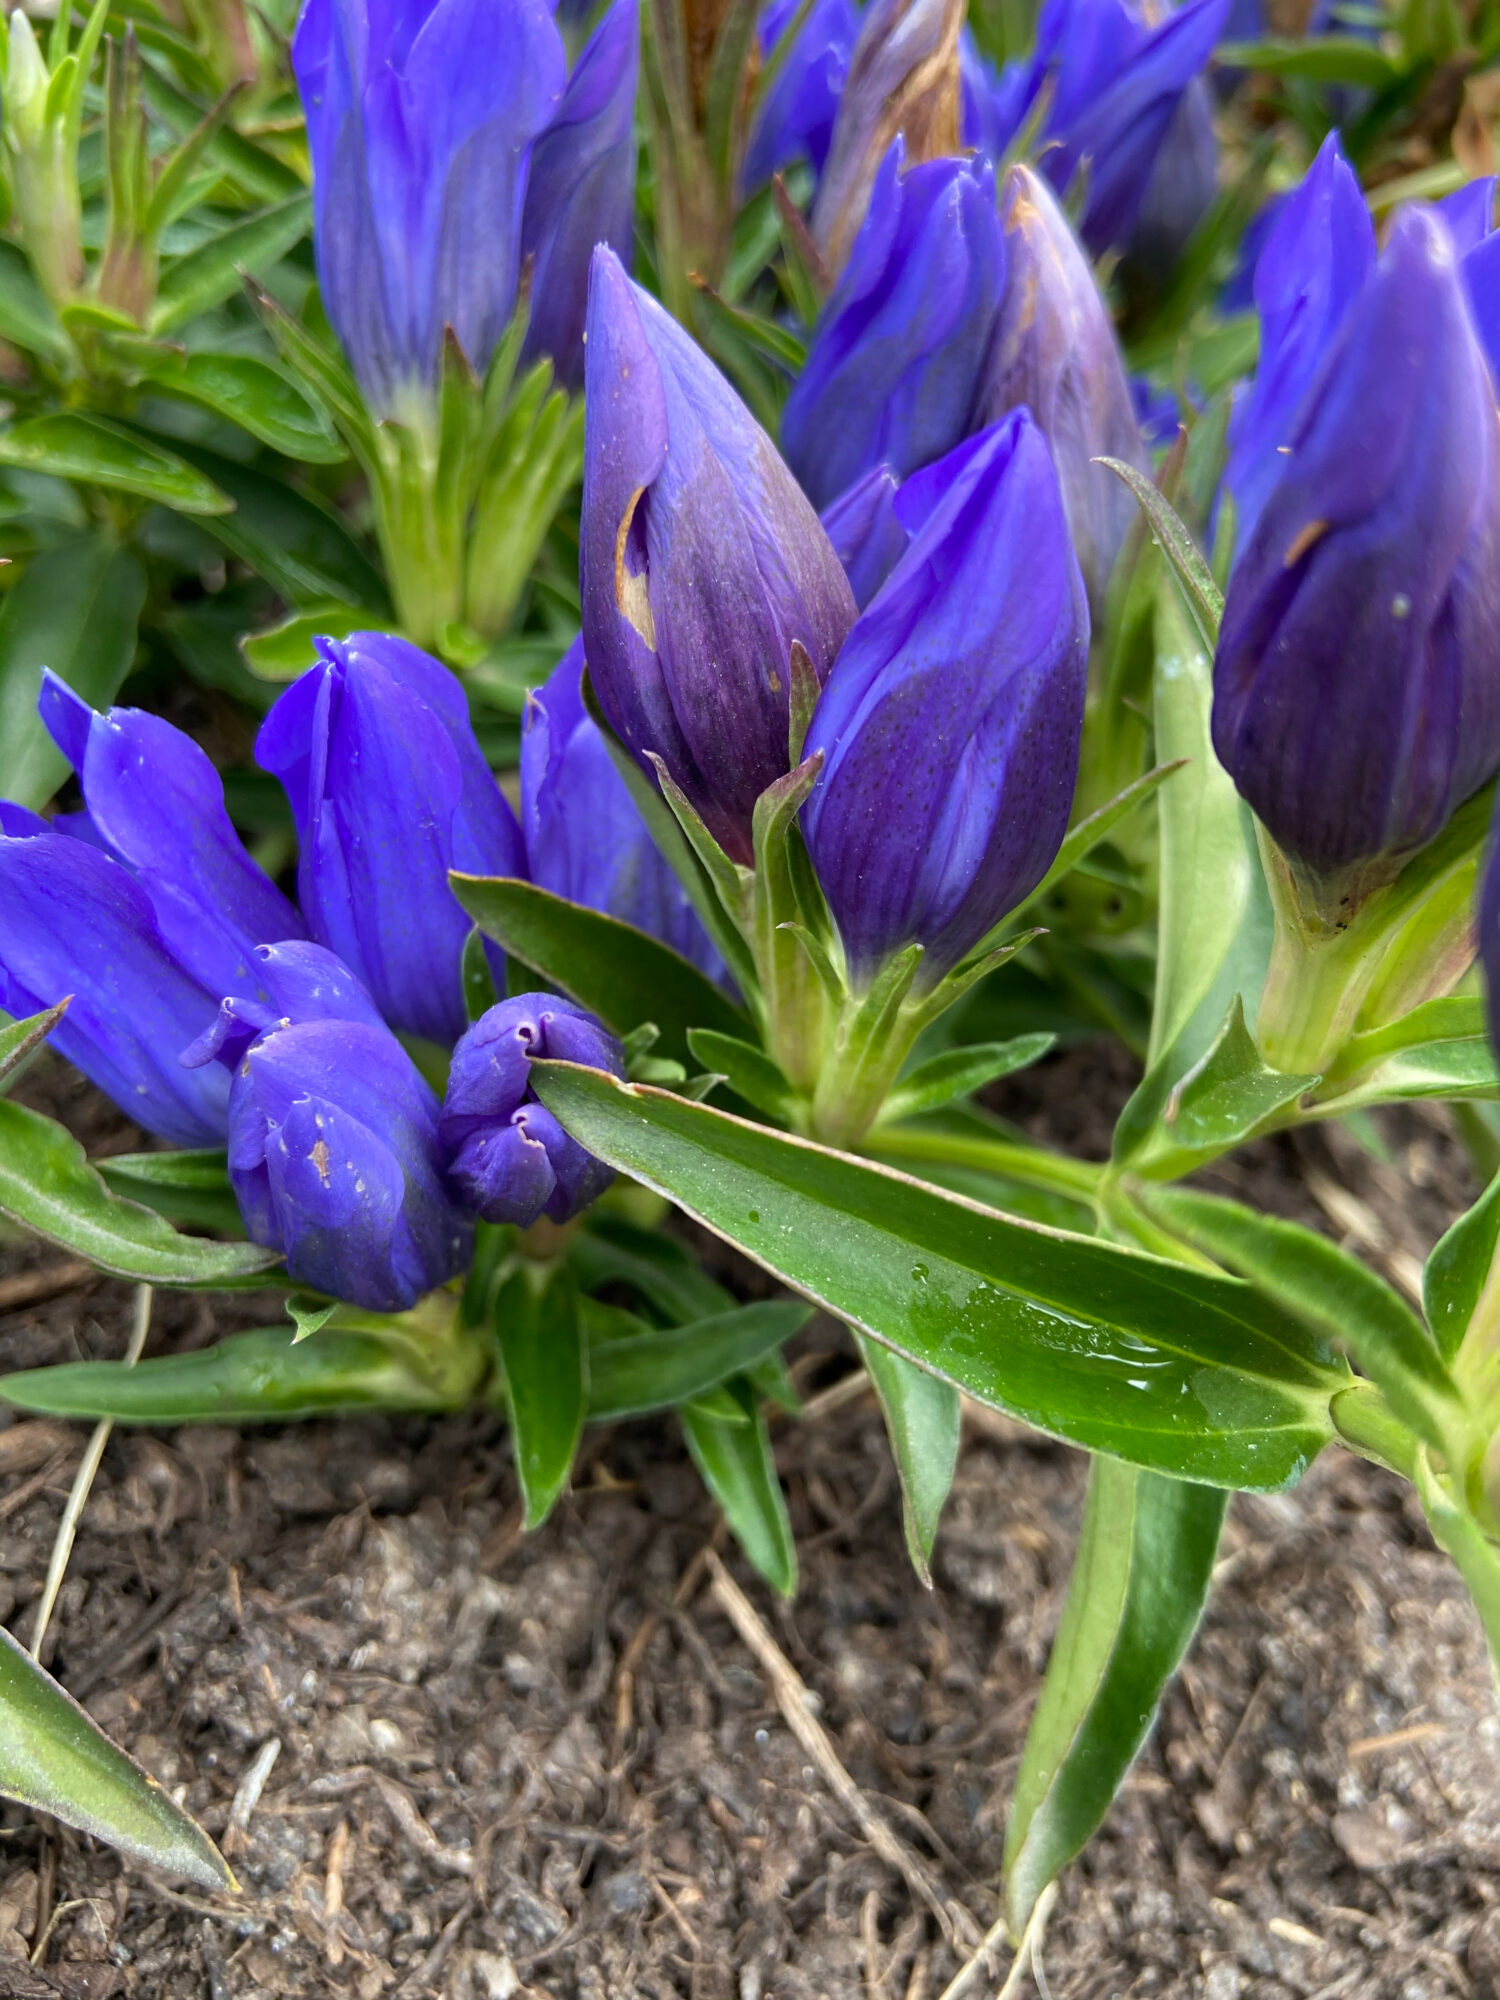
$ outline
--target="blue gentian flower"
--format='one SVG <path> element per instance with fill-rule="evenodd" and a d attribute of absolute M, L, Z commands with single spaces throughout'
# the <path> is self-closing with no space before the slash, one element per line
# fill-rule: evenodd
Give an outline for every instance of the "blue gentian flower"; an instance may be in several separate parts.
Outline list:
<path fill-rule="evenodd" d="M 908 545 L 909 535 L 894 505 L 901 484 L 891 466 L 882 462 L 847 489 L 819 517 L 847 574 L 857 605 L 862 611 L 886 579 Z"/>
<path fill-rule="evenodd" d="M 859 17 L 852 0 L 813 0 L 789 48 L 782 50 L 782 42 L 799 13 L 803 0 L 770 0 L 761 13 L 758 32 L 762 70 L 774 61 L 779 67 L 757 105 L 741 169 L 741 188 L 748 195 L 766 184 L 776 174 L 804 160 L 820 173 L 826 160 L 835 117 L 859 27 Z"/>
<path fill-rule="evenodd" d="M 810 856 L 839 928 L 854 982 L 865 985 L 888 955 L 915 941 L 924 945 L 923 985 L 947 971 L 1034 888 L 1055 856 L 1066 829 L 1077 775 L 1089 633 L 1086 595 L 1069 536 L 1061 492 L 1045 441 L 1026 411 L 1017 411 L 908 483 L 895 502 L 912 534 L 910 547 L 850 633 L 812 720 L 806 751 L 824 753 L 825 767 L 802 815 Z"/>

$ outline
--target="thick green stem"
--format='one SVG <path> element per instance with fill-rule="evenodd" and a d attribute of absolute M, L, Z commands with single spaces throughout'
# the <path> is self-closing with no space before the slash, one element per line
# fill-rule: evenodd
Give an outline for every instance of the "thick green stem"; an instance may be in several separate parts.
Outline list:
<path fill-rule="evenodd" d="M 1090 1203 L 1099 1192 L 1106 1170 L 1102 1165 L 1004 1139 L 946 1133 L 928 1128 L 877 1129 L 865 1149 L 871 1156 L 897 1164 L 943 1164 L 990 1173 L 1019 1184 Z"/>

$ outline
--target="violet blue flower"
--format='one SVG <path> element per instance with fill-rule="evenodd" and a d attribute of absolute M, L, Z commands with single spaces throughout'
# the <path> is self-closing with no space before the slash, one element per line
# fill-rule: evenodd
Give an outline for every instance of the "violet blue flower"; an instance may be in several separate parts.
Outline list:
<path fill-rule="evenodd" d="M 916 941 L 926 948 L 919 982 L 930 986 L 1034 889 L 1057 852 L 1066 828 L 1077 776 L 1089 631 L 1087 604 L 1052 460 L 1040 431 L 1023 409 L 962 446 L 947 465 L 928 468 L 895 501 L 913 534 L 910 548 L 849 635 L 813 718 L 806 747 L 827 761 L 801 818 L 813 863 L 838 925 L 855 985 L 867 984 L 887 956 Z"/>
<path fill-rule="evenodd" d="M 849 584 L 816 515 L 772 444 L 723 377 L 670 315 L 628 279 L 617 257 L 603 246 L 595 252 L 589 307 L 581 565 L 583 639 L 593 687 L 608 722 L 646 770 L 657 755 L 716 838 L 737 861 L 750 861 L 754 801 L 788 766 L 790 647 L 800 640 L 821 683 L 855 615 Z"/>
<path fill-rule="evenodd" d="M 613 1171 L 583 1149 L 533 1096 L 528 1069 L 533 1057 L 580 1063 L 623 1078 L 625 1069 L 622 1045 L 591 1015 L 560 996 L 539 993 L 513 997 L 488 1010 L 464 1035 L 455 1049 L 440 1127 L 451 1181 L 466 1207 L 486 1221 L 527 1226 L 543 1215 L 563 1223 L 599 1196 L 613 1179 Z"/>
<path fill-rule="evenodd" d="M 521 816 L 529 877 L 535 884 L 571 901 L 604 912 L 655 936 L 716 980 L 724 975 L 723 961 L 706 934 L 679 880 L 661 855 L 582 700 L 583 646 L 578 640 L 542 687 L 529 697 L 523 722 L 520 762 Z"/>
<path fill-rule="evenodd" d="M 848 576 L 857 606 L 863 611 L 908 546 L 909 535 L 894 506 L 901 484 L 890 465 L 882 463 L 873 468 L 836 499 L 821 515 L 822 524 Z"/>
<path fill-rule="evenodd" d="M 840 282 L 819 317 L 806 363 L 784 407 L 782 434 L 786 458 L 817 506 L 826 507 L 865 473 L 885 462 L 901 477 L 943 455 L 968 433 L 1006 268 L 991 167 L 983 161 L 938 160 L 903 171 L 905 144 L 898 136 L 880 166 L 865 219 Z"/>
<path fill-rule="evenodd" d="M 299 898 L 309 930 L 352 968 L 394 1028 L 451 1046 L 465 1024 L 460 961 L 471 924 L 447 885 L 449 870 L 488 875 L 524 875 L 521 832 L 474 738 L 462 687 L 450 671 L 402 638 L 359 632 L 343 640 L 317 639 L 318 662 L 280 697 L 260 729 L 256 758 L 286 788 L 299 838 Z"/>
<path fill-rule="evenodd" d="M 314 186 L 314 243 L 324 306 L 374 414 L 411 420 L 430 415 L 447 329 L 451 329 L 472 369 L 483 375 L 515 306 L 530 149 L 557 111 L 565 85 L 565 49 L 547 0 L 307 0 L 293 40 L 292 61 L 306 113 Z"/>
<path fill-rule="evenodd" d="M 1500 428 L 1493 383 L 1469 314 L 1451 236 L 1431 210 L 1400 210 L 1376 268 L 1349 308 L 1286 440 L 1280 472 L 1232 572 L 1214 670 L 1213 740 L 1220 759 L 1282 850 L 1325 880 L 1357 873 L 1362 881 L 1436 835 L 1457 806 L 1500 768 Z"/>
<path fill-rule="evenodd" d="M 778 68 L 757 104 L 741 171 L 741 190 L 749 195 L 794 164 L 805 160 L 820 173 L 826 160 L 835 117 L 859 27 L 859 16 L 851 0 L 814 0 L 787 50 L 780 47 L 800 11 L 801 0 L 770 0 L 760 15 L 759 38 L 762 71 L 774 62 Z"/>

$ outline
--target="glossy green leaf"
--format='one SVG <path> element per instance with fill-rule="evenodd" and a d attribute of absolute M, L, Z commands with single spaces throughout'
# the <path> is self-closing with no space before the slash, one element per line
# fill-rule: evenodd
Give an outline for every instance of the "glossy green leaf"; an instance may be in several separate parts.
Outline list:
<path fill-rule="evenodd" d="M 1222 43 L 1216 52 L 1216 59 L 1223 67 L 1256 71 L 1321 84 L 1339 84 L 1378 91 L 1387 89 L 1401 74 L 1393 61 L 1376 43 L 1349 33 L 1298 38 Z"/>
<path fill-rule="evenodd" d="M 1500 1174 L 1496 1175 L 1478 1201 L 1459 1217 L 1430 1252 L 1423 1274 L 1424 1307 L 1428 1324 L 1444 1359 L 1451 1363 L 1461 1344 L 1465 1331 L 1494 1279 L 1496 1251 L 1500 1244 Z"/>
<path fill-rule="evenodd" d="M 94 1162 L 95 1169 L 113 1192 L 152 1209 L 174 1224 L 237 1236 L 243 1235 L 243 1221 L 228 1178 L 226 1154 L 220 1149 L 112 1155 Z"/>
<path fill-rule="evenodd" d="M 334 514 L 281 479 L 197 446 L 178 441 L 177 449 L 215 481 L 234 502 L 234 513 L 203 521 L 206 528 L 233 554 L 254 568 L 270 586 L 300 607 L 333 599 L 376 610 L 388 603 L 383 579 Z"/>
<path fill-rule="evenodd" d="M 1243 1003 L 1237 993 L 1221 1033 L 1207 1052 L 1168 1093 L 1159 1124 L 1142 1149 L 1132 1156 L 1132 1165 L 1147 1174 L 1180 1175 L 1242 1143 L 1274 1123 L 1319 1082 L 1318 1076 L 1289 1074 L 1267 1067 L 1245 1025 Z"/>
<path fill-rule="evenodd" d="M 732 1390 L 741 1406 L 741 1420 L 726 1422 L 690 1403 L 677 1411 L 692 1458 L 750 1562 L 772 1587 L 789 1598 L 797 1587 L 797 1562 L 795 1545 L 762 1411 L 746 1383 L 740 1382 Z"/>
<path fill-rule="evenodd" d="M 1223 1491 L 1163 1477 L 1105 1458 L 1095 1458 L 1084 1519 L 1065 1607 L 1017 1774 L 1006 1838 L 1004 1867 L 1009 1924 L 1019 1934 L 1043 1890 L 1096 1831 L 1151 1727 L 1166 1682 L 1179 1665 L 1197 1625 L 1207 1597 L 1228 1496 Z"/>
<path fill-rule="evenodd" d="M 473 1385 L 461 1382 L 451 1389 L 436 1383 L 403 1360 L 398 1349 L 376 1335 L 326 1329 L 303 1341 L 284 1323 L 232 1335 L 211 1346 L 184 1354 L 147 1357 L 131 1367 L 108 1361 L 70 1363 L 0 1376 L 0 1400 L 34 1413 L 94 1421 L 106 1418 L 129 1425 L 232 1424 L 291 1420 L 361 1411 L 438 1412 L 463 1406 Z"/>
<path fill-rule="evenodd" d="M 233 1891 L 239 1886 L 210 1838 L 147 1773 L 107 1738 L 77 1702 L 0 1627 L 0 1794 L 104 1841 L 128 1855 L 211 1891 Z"/>
<path fill-rule="evenodd" d="M 57 315 L 39 287 L 23 250 L 13 242 L 0 240 L 0 340 L 65 366 L 71 355 L 70 345 Z"/>
<path fill-rule="evenodd" d="M 284 371 L 254 356 L 159 349 L 143 364 L 150 383 L 215 411 L 286 456 L 305 462 L 332 463 L 348 456 L 326 416 Z"/>
<path fill-rule="evenodd" d="M 869 1335 L 855 1331 L 856 1342 L 879 1399 L 901 1482 L 904 1528 L 909 1556 L 922 1582 L 931 1588 L 930 1560 L 941 1513 L 952 1486 L 960 1444 L 961 1397 L 950 1383 L 919 1367 Z"/>
<path fill-rule="evenodd" d="M 567 1065 L 540 1062 L 531 1069 L 536 1092 L 582 1145 L 662 1193 L 825 1309 L 984 1401 L 1076 1442 L 1205 1483 L 1273 1489 L 1295 1478 L 1329 1435 L 1327 1397 L 1348 1379 L 1326 1340 L 1240 1282 L 1150 1258 L 1105 1241 L 1056 1232 L 976 1207 L 894 1172 L 658 1092 Z"/>
<path fill-rule="evenodd" d="M 86 1159 L 83 1149 L 60 1124 L 7 1100 L 0 1100 L 0 1212 L 112 1274 L 161 1285 L 213 1288 L 266 1270 L 280 1261 L 275 1253 L 245 1242 L 223 1243 L 181 1235 L 150 1209 L 113 1194 Z"/>
<path fill-rule="evenodd" d="M 612 1420 L 672 1406 L 699 1397 L 777 1350 L 805 1324 L 811 1310 L 800 1302 L 760 1301 L 670 1330 L 647 1332 L 590 1346 L 587 1405 L 589 1420 Z"/>
<path fill-rule="evenodd" d="M 161 278 L 149 329 L 156 335 L 170 334 L 240 290 L 244 275 L 264 276 L 307 232 L 311 224 L 311 195 L 301 191 L 244 220 L 232 224 L 185 255 L 168 264 Z"/>
<path fill-rule="evenodd" d="M 707 1070 L 723 1075 L 731 1089 L 748 1103 L 778 1122 L 791 1123 L 798 1108 L 798 1096 L 774 1060 L 757 1046 L 737 1037 L 701 1028 L 689 1028 L 686 1038 L 693 1056 Z"/>
<path fill-rule="evenodd" d="M 133 661 L 147 582 L 138 559 L 102 533 L 86 540 L 36 555 L 5 599 L 0 614 L 0 796 L 37 810 L 56 792 L 71 768 L 42 725 L 37 709 L 43 667 L 49 667 L 96 708 L 111 704 Z"/>
<path fill-rule="evenodd" d="M 541 1524 L 566 1484 L 581 1433 L 588 1396 L 588 1358 L 583 1333 L 576 1282 L 566 1264 L 545 1268 L 523 1262 L 500 1286 L 493 1306 L 493 1322 L 505 1370 L 505 1395 L 511 1421 L 514 1455 L 525 1511 L 525 1525 L 529 1530 Z"/>
<path fill-rule="evenodd" d="M 258 678 L 277 683 L 294 681 L 314 663 L 316 656 L 314 642 L 320 636 L 343 638 L 356 631 L 375 628 L 383 621 L 384 615 L 344 601 L 329 601 L 287 618 L 276 625 L 245 637 L 240 644 L 246 663 Z"/>
<path fill-rule="evenodd" d="M 973 1044 L 939 1054 L 922 1063 L 900 1079 L 881 1110 L 880 1123 L 890 1123 L 929 1112 L 975 1092 L 987 1084 L 1035 1063 L 1053 1047 L 1057 1037 L 1050 1033 L 1033 1033 L 1002 1042 Z"/>
<path fill-rule="evenodd" d="M 748 1024 L 726 995 L 685 959 L 653 937 L 603 913 L 566 900 L 532 884 L 506 878 L 483 878 L 454 872 L 450 877 L 456 899 L 487 936 L 580 1004 L 595 1013 L 620 1036 L 649 1020 L 661 1031 L 656 1053 L 681 1062 L 690 1058 L 687 1029 L 699 1026 L 742 1037 Z"/>
<path fill-rule="evenodd" d="M 229 496 L 182 457 L 102 418 L 58 411 L 25 419 L 0 435 L 0 463 L 126 493 L 194 515 L 211 517 L 228 513 L 235 503 Z"/>
<path fill-rule="evenodd" d="M 1401 1101 L 1493 1099 L 1500 1095 L 1500 1076 L 1487 1035 L 1442 1040 L 1403 1048 L 1373 1065 L 1340 1090 L 1330 1086 L 1318 1095 L 1319 1108 L 1340 1115 L 1364 1107 Z"/>
<path fill-rule="evenodd" d="M 1384 1394 L 1394 1410 L 1433 1445 L 1446 1450 L 1460 1415 L 1460 1399 L 1438 1347 L 1425 1324 L 1390 1285 L 1330 1240 L 1301 1225 L 1262 1214 L 1238 1202 L 1190 1189 L 1139 1189 L 1136 1197 L 1148 1215 L 1180 1240 L 1247 1279 L 1257 1290 L 1349 1353 Z"/>

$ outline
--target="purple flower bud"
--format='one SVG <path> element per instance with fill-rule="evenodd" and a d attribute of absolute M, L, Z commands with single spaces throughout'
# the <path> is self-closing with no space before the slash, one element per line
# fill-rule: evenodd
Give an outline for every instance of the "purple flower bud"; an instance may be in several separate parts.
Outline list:
<path fill-rule="evenodd" d="M 880 166 L 864 221 L 843 276 L 820 317 L 805 366 L 784 407 L 782 434 L 787 459 L 816 505 L 824 507 L 882 461 L 903 476 L 949 451 L 970 429 L 976 393 L 1004 280 L 1005 252 L 996 210 L 992 169 L 984 162 L 937 160 L 902 173 L 905 143 L 898 137 Z"/>
<path fill-rule="evenodd" d="M 465 1025 L 460 959 L 471 924 L 447 886 L 449 869 L 488 875 L 524 875 L 524 851 L 519 829 L 474 738 L 462 689 L 450 671 L 403 639 L 376 633 L 357 633 L 344 640 L 318 639 L 319 661 L 280 697 L 260 730 L 256 758 L 287 790 L 300 842 L 299 896 L 309 929 L 353 970 L 375 998 L 385 1019 L 398 1029 L 450 1045 Z"/>
<path fill-rule="evenodd" d="M 483 374 L 515 306 L 529 149 L 557 110 L 565 83 L 565 53 L 547 0 L 307 0 L 293 43 L 293 64 L 306 112 L 314 181 L 315 249 L 325 309 L 375 414 L 402 417 L 429 405 L 441 365 L 445 328 L 451 328 L 472 368 Z"/>
<path fill-rule="evenodd" d="M 530 696 L 524 717 L 520 761 L 521 811 L 530 880 L 560 896 L 609 914 L 663 941 L 714 979 L 724 976 L 723 962 L 700 923 L 679 880 L 659 852 L 582 699 L 583 649 L 581 639 L 573 645 L 543 687 Z"/>
<path fill-rule="evenodd" d="M 23 1018 L 72 995 L 68 1009 L 50 1043 L 144 1128 L 178 1147 L 210 1147 L 224 1142 L 229 1080 L 220 1072 L 194 1074 L 181 1068 L 178 1053 L 212 1022 L 217 995 L 192 976 L 164 941 L 150 897 L 126 866 L 85 840 L 44 828 L 29 831 L 17 808 L 3 808 L 0 844 L 0 1007 Z"/>
<path fill-rule="evenodd" d="M 471 1249 L 470 1229 L 449 1198 L 441 1172 L 436 1100 L 393 1034 L 367 1019 L 318 1018 L 274 1024 L 238 1058 L 230 1087 L 228 1166 L 232 1184 L 250 1239 L 283 1254 L 293 1280 L 372 1311 L 401 1311 L 463 1269 Z"/>
<path fill-rule="evenodd" d="M 521 236 L 522 257 L 532 259 L 529 324 L 520 362 L 523 367 L 546 355 L 553 359 L 558 379 L 571 389 L 581 385 L 584 372 L 584 337 L 591 256 L 596 243 L 608 243 L 628 265 L 632 249 L 635 166 L 634 113 L 639 54 L 639 0 L 615 0 L 577 59 L 557 113 L 533 149 Z"/>
<path fill-rule="evenodd" d="M 612 1171 L 575 1142 L 531 1092 L 528 1068 L 532 1057 L 574 1062 L 625 1076 L 624 1052 L 619 1042 L 591 1015 L 559 996 L 538 993 L 511 998 L 488 1010 L 464 1035 L 455 1049 L 441 1123 L 442 1142 L 450 1157 L 449 1176 L 465 1205 L 487 1221 L 527 1226 L 544 1214 L 557 1223 L 565 1222 L 598 1197 L 613 1178 Z"/>
<path fill-rule="evenodd" d="M 1282 472 L 1232 573 L 1214 671 L 1213 739 L 1222 762 L 1283 851 L 1325 878 L 1404 853 L 1434 837 L 1458 805 L 1500 768 L 1500 425 L 1491 378 L 1468 312 L 1451 237 L 1431 211 L 1400 211 L 1378 266 L 1348 311 L 1287 440 Z"/>
<path fill-rule="evenodd" d="M 821 514 L 822 524 L 849 578 L 857 606 L 864 610 L 908 546 L 909 535 L 896 510 L 895 501 L 901 484 L 889 464 L 879 464 L 853 484 Z"/>
<path fill-rule="evenodd" d="M 802 159 L 820 173 L 824 165 L 860 19 L 851 0 L 814 0 L 789 49 L 783 52 L 779 44 L 800 11 L 801 0 L 772 0 L 762 10 L 759 26 L 762 68 L 775 59 L 781 66 L 758 103 L 741 172 L 742 192 L 750 194 Z"/>
<path fill-rule="evenodd" d="M 840 271 L 864 220 L 877 176 L 895 138 L 903 135 L 907 154 L 914 163 L 941 160 L 958 152 L 962 95 L 959 41 L 965 13 L 964 0 L 872 0 L 864 9 L 811 217 L 812 232 L 832 271 Z"/>
<path fill-rule="evenodd" d="M 867 983 L 885 957 L 916 940 L 927 949 L 920 981 L 930 985 L 1032 891 L 1055 856 L 1067 826 L 1077 773 L 1089 631 L 1086 599 L 1048 446 L 1027 413 L 1019 410 L 904 487 L 895 505 L 912 533 L 911 546 L 850 634 L 816 711 L 806 745 L 827 761 L 802 817 L 811 857 L 839 927 L 855 984 Z"/>
<path fill-rule="evenodd" d="M 1341 155 L 1336 132 L 1329 135 L 1300 185 L 1280 203 L 1255 268 L 1253 291 L 1261 328 L 1259 356 L 1253 382 L 1232 411 L 1225 479 L 1235 501 L 1237 542 L 1244 549 L 1285 466 L 1285 448 L 1310 386 L 1355 297 L 1364 286 L 1375 263 L 1374 231 L 1359 183 Z"/>
<path fill-rule="evenodd" d="M 1214 122 L 1214 97 L 1207 77 L 1199 75 L 1189 83 L 1176 104 L 1152 168 L 1129 239 L 1128 252 L 1133 261 L 1160 282 L 1167 279 L 1213 201 L 1217 186 L 1218 146 Z"/>
<path fill-rule="evenodd" d="M 1005 239 L 1005 288 L 976 404 L 976 423 L 988 425 L 1017 407 L 1028 407 L 1052 450 L 1079 560 L 1095 615 L 1100 613 L 1115 560 L 1135 512 L 1135 502 L 1120 478 L 1094 460 L 1108 455 L 1147 471 L 1148 462 L 1113 329 L 1089 264 L 1048 188 L 1033 170 L 1018 165 L 1008 171 L 1000 197 Z"/>
<path fill-rule="evenodd" d="M 194 1069 L 216 1060 L 232 1073 L 251 1044 L 269 1029 L 317 1020 L 340 1020 L 383 1029 L 385 1025 L 370 995 L 338 957 L 322 946 L 297 939 L 255 948 L 254 993 L 230 995 L 222 1000 L 217 1018 L 181 1055 L 181 1063 Z"/>
<path fill-rule="evenodd" d="M 768 439 L 722 376 L 664 309 L 629 281 L 617 257 L 602 246 L 595 254 L 589 306 L 581 566 L 583 636 L 592 684 L 609 723 L 646 769 L 654 752 L 729 853 L 748 863 L 753 802 L 788 767 L 790 647 L 800 640 L 822 681 L 855 614 L 847 580 L 812 508 Z"/>

